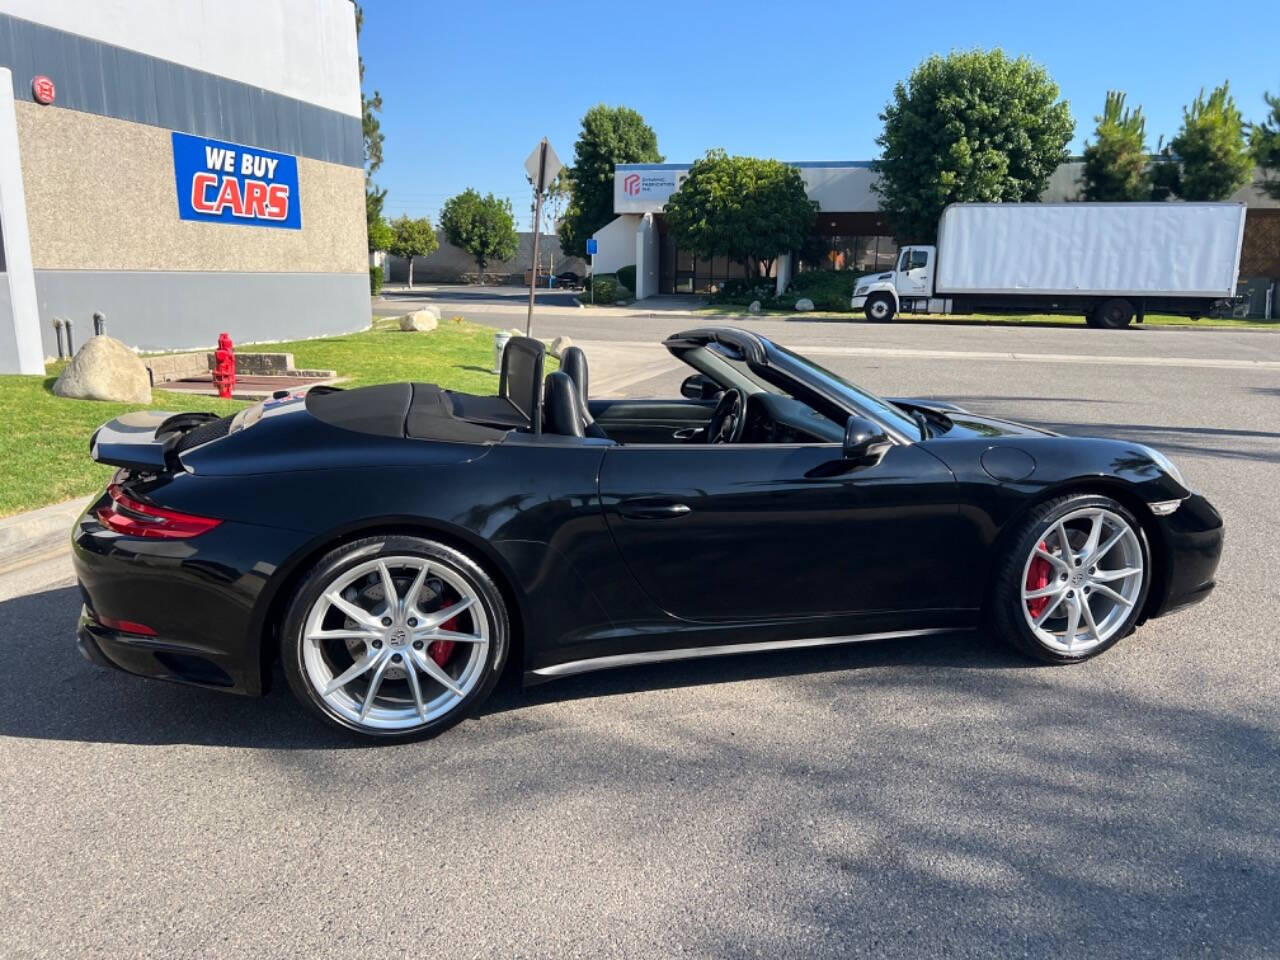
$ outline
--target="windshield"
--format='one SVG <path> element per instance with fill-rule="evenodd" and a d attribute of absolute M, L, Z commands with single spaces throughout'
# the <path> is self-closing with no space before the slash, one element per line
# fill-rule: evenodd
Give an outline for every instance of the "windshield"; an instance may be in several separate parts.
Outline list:
<path fill-rule="evenodd" d="M 913 418 L 904 413 L 901 409 L 853 384 L 841 376 L 828 370 L 808 359 L 769 341 L 770 354 L 780 355 L 788 364 L 797 368 L 804 375 L 825 389 L 846 399 L 854 408 L 872 416 L 888 426 L 909 437 L 924 436 L 924 431 Z"/>

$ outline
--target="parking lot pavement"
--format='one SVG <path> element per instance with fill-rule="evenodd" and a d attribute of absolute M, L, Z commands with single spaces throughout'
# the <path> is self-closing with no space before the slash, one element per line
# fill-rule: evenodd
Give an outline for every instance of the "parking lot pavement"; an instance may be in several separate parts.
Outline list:
<path fill-rule="evenodd" d="M 505 685 L 481 715 L 429 744 L 365 748 L 317 727 L 283 691 L 248 701 L 109 674 L 81 662 L 70 637 L 79 598 L 69 584 L 0 603 L 0 650 L 8 667 L 0 693 L 0 844 L 8 856 L 1 880 L 0 956 L 584 956 L 1087 956 L 1092 957 L 1269 956 L 1280 942 L 1280 637 L 1274 625 L 1280 552 L 1275 496 L 1280 488 L 1280 375 L 1272 369 L 831 354 L 821 362 L 881 393 L 951 398 L 971 408 L 1068 430 L 1147 440 L 1169 452 L 1224 513 L 1228 530 L 1219 588 L 1204 605 L 1147 626 L 1098 659 L 1069 669 L 1030 665 L 986 635 L 964 635 L 667 665 L 577 677 L 524 692 Z M 1166 332 L 1131 335 L 1170 356 L 1278 358 L 1269 336 L 1213 333 L 1166 348 Z M 1004 329 L 936 333 L 933 344 L 954 354 L 1004 348 Z M 621 389 L 633 395 L 675 392 L 680 372 L 658 367 Z M 1068 350 L 1039 338 L 1030 354 Z M 1083 340 L 1105 331 L 1049 331 Z"/>

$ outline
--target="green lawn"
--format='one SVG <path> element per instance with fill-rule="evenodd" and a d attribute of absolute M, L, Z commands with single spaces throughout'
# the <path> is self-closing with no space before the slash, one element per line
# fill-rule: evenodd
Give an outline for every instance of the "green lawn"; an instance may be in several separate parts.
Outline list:
<path fill-rule="evenodd" d="M 899 314 L 890 322 L 894 324 L 1025 325 L 1066 326 L 1085 326 L 1083 316 L 1048 314 L 1001 314 L 939 315 Z M 733 305 L 711 305 L 699 309 L 700 313 L 712 316 L 750 319 L 754 317 L 835 320 L 857 323 L 870 323 L 860 311 L 816 311 L 801 313 L 791 310 L 763 310 L 758 314 L 749 314 L 744 307 Z M 1184 316 L 1147 314 L 1143 326 L 1216 327 L 1247 328 L 1280 331 L 1280 321 L 1246 320 L 1231 318 L 1202 318 L 1196 321 Z"/>
<path fill-rule="evenodd" d="M 91 462 L 87 442 L 95 427 L 129 410 L 142 409 L 142 405 L 71 400 L 55 397 L 50 390 L 62 365 L 49 365 L 46 376 L 0 376 L 0 517 L 92 493 L 105 484 L 113 468 Z M 498 376 L 490 372 L 493 360 L 493 329 L 443 320 L 438 330 L 428 333 L 403 333 L 384 319 L 369 330 L 349 335 L 302 341 L 244 346 L 246 352 L 263 350 L 292 352 L 299 369 L 335 369 L 348 386 L 405 380 L 433 382 L 452 389 L 482 394 L 496 393 Z M 247 405 L 243 402 L 155 390 L 151 408 L 170 411 L 207 410 L 224 415 Z M 554 368 L 556 362 L 548 356 L 548 369 Z"/>

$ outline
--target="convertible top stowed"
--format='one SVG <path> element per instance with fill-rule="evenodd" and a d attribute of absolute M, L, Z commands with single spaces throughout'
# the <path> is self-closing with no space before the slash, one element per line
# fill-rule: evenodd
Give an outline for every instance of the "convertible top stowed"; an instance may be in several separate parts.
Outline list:
<path fill-rule="evenodd" d="M 347 390 L 309 392 L 305 408 L 315 418 L 335 427 L 381 436 L 466 443 L 489 443 L 501 441 L 510 429 L 529 426 L 527 418 L 505 398 L 472 396 L 445 390 L 434 384 L 416 383 L 397 383 Z"/>

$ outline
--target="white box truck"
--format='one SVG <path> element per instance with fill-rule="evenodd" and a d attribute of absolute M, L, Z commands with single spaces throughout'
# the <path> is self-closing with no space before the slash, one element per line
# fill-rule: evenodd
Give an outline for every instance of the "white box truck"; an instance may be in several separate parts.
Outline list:
<path fill-rule="evenodd" d="M 1234 303 L 1245 220 L 1243 203 L 1079 203 L 953 204 L 942 212 L 936 244 L 902 246 L 894 270 L 857 279 L 851 305 L 873 321 L 889 321 L 898 313 L 965 313 L 988 311 L 1083 314 L 1090 326 L 1120 328 L 1152 311 L 1198 317 Z"/>

